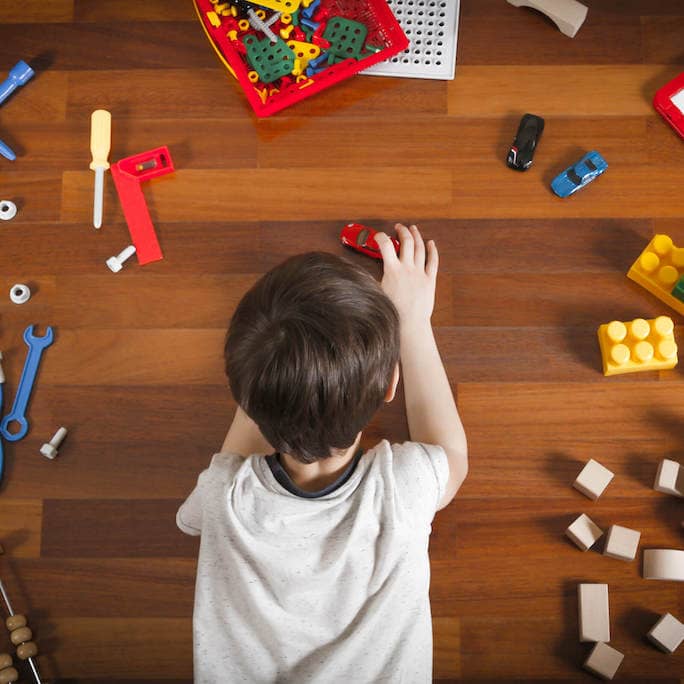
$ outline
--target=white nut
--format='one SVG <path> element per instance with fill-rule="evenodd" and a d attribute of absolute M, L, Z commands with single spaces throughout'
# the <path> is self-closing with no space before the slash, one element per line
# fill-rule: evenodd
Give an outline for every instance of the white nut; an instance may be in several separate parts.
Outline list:
<path fill-rule="evenodd" d="M 31 292 L 29 287 L 25 284 L 17 283 L 11 287 L 10 292 L 10 298 L 13 303 L 18 304 L 23 304 L 29 300 L 31 296 Z"/>
<path fill-rule="evenodd" d="M 11 220 L 16 215 L 17 211 L 16 204 L 8 200 L 0 200 L 0 220 Z"/>

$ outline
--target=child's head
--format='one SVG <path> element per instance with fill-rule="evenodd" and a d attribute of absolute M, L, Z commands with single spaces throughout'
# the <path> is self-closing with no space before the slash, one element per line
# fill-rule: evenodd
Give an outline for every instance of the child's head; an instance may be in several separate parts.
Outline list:
<path fill-rule="evenodd" d="M 226 370 L 234 398 L 259 427 L 263 435 L 277 451 L 289 454 L 303 462 L 309 463 L 350 447 L 384 400 L 399 358 L 399 319 L 395 308 L 373 277 L 362 268 L 332 254 L 308 253 L 290 258 L 264 275 L 242 298 L 231 321 L 225 344 Z"/>

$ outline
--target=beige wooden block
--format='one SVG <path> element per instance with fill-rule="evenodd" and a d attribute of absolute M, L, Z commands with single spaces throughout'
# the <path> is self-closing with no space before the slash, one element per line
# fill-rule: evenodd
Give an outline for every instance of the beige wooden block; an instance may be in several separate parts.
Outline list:
<path fill-rule="evenodd" d="M 614 558 L 630 561 L 634 560 L 637 551 L 641 533 L 635 530 L 617 525 L 612 525 L 608 530 L 604 555 Z"/>
<path fill-rule="evenodd" d="M 648 639 L 652 642 L 659 648 L 668 653 L 673 653 L 679 646 L 684 638 L 684 625 L 679 620 L 669 613 L 665 613 L 657 622 L 647 635 Z"/>
<path fill-rule="evenodd" d="M 671 580 L 676 581 L 684 581 L 684 550 L 670 549 L 648 549 L 644 551 L 643 562 L 643 575 L 645 579 Z"/>
<path fill-rule="evenodd" d="M 599 583 L 586 583 L 578 585 L 579 631 L 579 641 L 584 642 L 610 642 L 610 636 L 608 585 Z"/>
<path fill-rule="evenodd" d="M 657 471 L 654 486 L 654 490 L 664 493 L 680 497 L 684 497 L 684 470 L 678 462 L 664 458 L 660 463 Z"/>
<path fill-rule="evenodd" d="M 610 646 L 602 642 L 598 642 L 592 650 L 584 664 L 584 668 L 596 675 L 607 680 L 612 680 L 622 661 L 625 655 Z"/>
<path fill-rule="evenodd" d="M 508 0 L 509 3 L 516 7 L 526 6 L 541 12 L 550 18 L 557 26 L 562 33 L 570 37 L 574 37 L 586 18 L 588 10 L 586 6 L 576 0 Z"/>
<path fill-rule="evenodd" d="M 593 459 L 590 459 L 586 464 L 573 483 L 573 487 L 592 500 L 598 499 L 610 482 L 614 476 L 612 472 Z"/>
<path fill-rule="evenodd" d="M 582 551 L 586 551 L 603 535 L 603 531 L 585 514 L 581 514 L 564 532 Z"/>

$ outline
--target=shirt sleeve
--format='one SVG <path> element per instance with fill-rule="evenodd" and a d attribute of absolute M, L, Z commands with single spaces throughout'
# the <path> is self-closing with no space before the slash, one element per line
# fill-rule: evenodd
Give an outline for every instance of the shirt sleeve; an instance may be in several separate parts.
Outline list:
<path fill-rule="evenodd" d="M 178 510 L 176 516 L 176 524 L 181 531 L 189 535 L 196 536 L 201 535 L 202 523 L 202 476 L 208 471 L 204 471 L 200 476 L 196 485 L 192 492 Z"/>
<path fill-rule="evenodd" d="M 445 451 L 440 446 L 414 442 L 392 445 L 393 459 L 393 472 L 398 498 L 403 508 L 415 519 L 430 524 L 445 493 L 449 475 L 449 466 Z"/>

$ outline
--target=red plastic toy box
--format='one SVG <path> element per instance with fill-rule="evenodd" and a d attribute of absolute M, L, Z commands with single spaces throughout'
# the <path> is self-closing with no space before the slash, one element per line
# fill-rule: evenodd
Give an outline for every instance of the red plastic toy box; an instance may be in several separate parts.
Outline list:
<path fill-rule="evenodd" d="M 407 48 L 408 40 L 385 0 L 253 0 L 247 3 L 242 0 L 194 0 L 196 11 L 208 38 L 223 62 L 238 81 L 257 116 L 266 117 L 327 88 L 374 64 L 385 60 Z"/>

